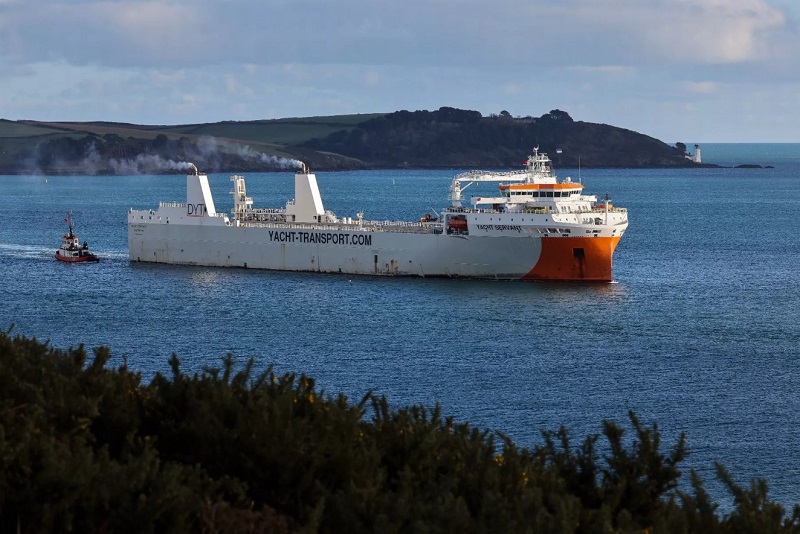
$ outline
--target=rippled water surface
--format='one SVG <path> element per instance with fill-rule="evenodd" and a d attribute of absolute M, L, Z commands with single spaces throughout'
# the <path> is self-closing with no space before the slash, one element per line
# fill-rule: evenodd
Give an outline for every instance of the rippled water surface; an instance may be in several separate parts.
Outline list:
<path fill-rule="evenodd" d="M 616 204 L 630 209 L 630 226 L 615 254 L 614 283 L 596 285 L 375 278 L 134 264 L 127 261 L 126 211 L 157 207 L 159 201 L 184 200 L 184 176 L 80 177 L 0 176 L 0 286 L 3 292 L 0 327 L 49 341 L 56 347 L 109 345 L 117 363 L 124 357 L 148 379 L 176 352 L 188 371 L 218 364 L 227 351 L 242 359 L 253 356 L 263 368 L 272 363 L 278 372 L 307 372 L 329 393 L 343 392 L 356 401 L 369 389 L 387 396 L 393 406 L 440 403 L 445 414 L 505 433 L 522 446 L 540 443 L 540 431 L 566 425 L 577 439 L 600 431 L 603 418 L 625 422 L 627 410 L 635 410 L 646 424 L 657 422 L 668 445 L 684 430 L 692 453 L 685 466 L 697 468 L 721 501 L 727 498 L 713 481 L 713 460 L 720 460 L 742 484 L 757 475 L 769 479 L 772 495 L 787 504 L 800 502 L 800 401 L 797 394 L 800 377 L 800 274 L 800 148 L 796 145 L 703 145 L 705 162 L 774 164 L 774 169 L 580 170 L 587 193 L 610 194 Z M 342 217 L 364 210 L 368 219 L 415 219 L 444 205 L 453 171 L 379 171 L 317 174 L 325 205 Z M 74 212 L 77 233 L 103 260 L 95 265 L 64 265 L 53 260 L 68 209 Z M 247 175 L 247 187 L 257 207 L 281 207 L 294 193 L 291 173 Z M 232 204 L 227 174 L 210 176 L 218 211 L 229 211 Z M 561 169 L 559 175 L 577 177 L 577 169 Z"/>

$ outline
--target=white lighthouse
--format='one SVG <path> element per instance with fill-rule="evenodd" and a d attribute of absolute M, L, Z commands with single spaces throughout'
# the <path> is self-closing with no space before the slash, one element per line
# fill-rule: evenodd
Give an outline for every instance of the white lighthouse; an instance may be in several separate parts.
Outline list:
<path fill-rule="evenodd" d="M 694 163 L 698 164 L 702 162 L 701 157 L 701 150 L 698 144 L 695 144 L 694 147 L 695 152 L 694 155 L 688 153 L 688 150 L 685 154 L 684 157 Z"/>
<path fill-rule="evenodd" d="M 701 150 L 699 145 L 695 143 L 694 147 L 695 151 L 693 158 L 693 162 L 698 164 L 702 162 L 701 157 Z"/>

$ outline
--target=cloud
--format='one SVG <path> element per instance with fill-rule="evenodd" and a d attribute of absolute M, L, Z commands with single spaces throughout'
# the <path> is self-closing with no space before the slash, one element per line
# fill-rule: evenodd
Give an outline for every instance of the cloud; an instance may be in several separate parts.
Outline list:
<path fill-rule="evenodd" d="M 515 115 L 539 115 L 552 108 L 565 109 L 578 119 L 621 123 L 633 112 L 628 102 L 641 99 L 642 109 L 680 105 L 673 100 L 699 94 L 747 95 L 751 80 L 770 80 L 777 93 L 791 95 L 800 79 L 800 41 L 797 24 L 800 2 L 789 0 L 453 0 L 352 0 L 336 3 L 314 0 L 35 0 L 0 0 L 0 85 L 6 117 L 48 120 L 110 120 L 156 124 L 377 112 L 401 109 L 434 109 L 444 105 L 495 113 L 505 109 Z M 611 101 L 620 120 L 605 114 Z M 641 112 L 625 124 L 635 130 Z"/>
<path fill-rule="evenodd" d="M 378 73 L 373 70 L 368 72 L 364 75 L 363 80 L 364 85 L 371 87 L 377 87 L 381 85 L 382 79 L 379 73 Z"/>
<path fill-rule="evenodd" d="M 543 0 L 460 0 L 408 0 L 401 2 L 362 0 L 334 3 L 316 0 L 223 2 L 218 0 L 130 1 L 111 2 L 39 0 L 35 2 L 9 1 L 0 18 L 0 55 L 18 62 L 62 60 L 78 65 L 90 64 L 147 68 L 182 67 L 231 63 L 254 65 L 295 63 L 299 64 L 420 65 L 477 65 L 487 68 L 526 64 L 630 65 L 653 59 L 695 63 L 733 63 L 761 58 L 770 52 L 774 33 L 786 28 L 786 14 L 765 0 L 564 0 L 558 4 Z"/>
<path fill-rule="evenodd" d="M 240 77 L 236 76 L 233 74 L 224 75 L 224 80 L 226 91 L 229 95 L 240 98 L 248 99 L 254 96 L 254 91 L 243 83 Z"/>
<path fill-rule="evenodd" d="M 705 94 L 712 94 L 717 92 L 720 88 L 720 84 L 712 81 L 686 81 L 681 83 L 682 88 L 690 93 Z"/>
<path fill-rule="evenodd" d="M 770 33 L 786 27 L 786 17 L 783 11 L 773 7 L 764 0 L 674 0 L 668 7 L 659 23 L 642 31 L 642 37 L 655 51 L 672 60 L 699 63 L 735 63 L 756 60 L 770 55 Z"/>
<path fill-rule="evenodd" d="M 620 65 L 597 65 L 595 66 L 579 65 L 566 66 L 566 70 L 584 74 L 595 74 L 614 75 L 630 73 L 633 68 Z"/>
<path fill-rule="evenodd" d="M 167 88 L 174 87 L 187 79 L 187 72 L 183 69 L 150 69 L 147 74 L 151 84 L 157 87 Z"/>

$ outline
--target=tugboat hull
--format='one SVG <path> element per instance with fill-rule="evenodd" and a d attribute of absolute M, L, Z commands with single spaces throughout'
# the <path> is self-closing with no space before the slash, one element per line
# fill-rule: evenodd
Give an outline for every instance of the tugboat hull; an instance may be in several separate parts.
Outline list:
<path fill-rule="evenodd" d="M 74 257 L 62 255 L 59 250 L 55 254 L 55 258 L 60 261 L 70 263 L 96 262 L 99 262 L 99 258 L 93 254 L 88 254 L 80 256 Z"/>

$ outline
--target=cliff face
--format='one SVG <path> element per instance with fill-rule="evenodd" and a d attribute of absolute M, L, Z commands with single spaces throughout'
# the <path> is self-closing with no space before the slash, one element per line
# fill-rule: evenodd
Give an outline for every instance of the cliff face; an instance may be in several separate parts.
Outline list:
<path fill-rule="evenodd" d="M 557 167 L 673 167 L 697 165 L 685 158 L 682 150 L 645 135 L 608 125 L 574 121 L 566 112 L 554 110 L 540 117 L 515 118 L 506 112 L 486 117 L 475 111 L 443 107 L 436 111 L 400 111 L 388 114 L 359 115 L 167 126 L 149 126 L 114 123 L 42 123 L 31 121 L 0 121 L 0 174 L 124 174 L 181 172 L 184 163 L 190 161 L 206 172 L 245 172 L 294 169 L 303 161 L 316 170 L 331 170 L 369 168 L 501 168 L 518 166 L 536 146 L 551 157 Z"/>

